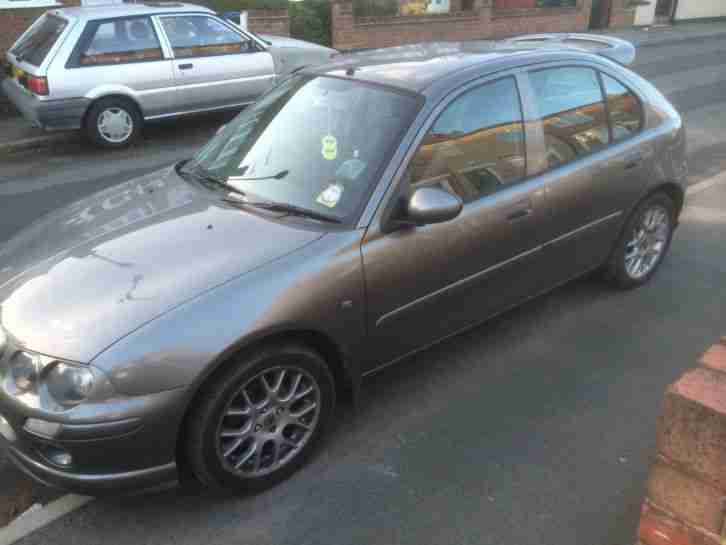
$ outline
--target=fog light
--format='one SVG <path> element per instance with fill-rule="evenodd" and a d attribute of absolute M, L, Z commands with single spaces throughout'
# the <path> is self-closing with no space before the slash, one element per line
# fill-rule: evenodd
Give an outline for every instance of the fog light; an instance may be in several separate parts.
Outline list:
<path fill-rule="evenodd" d="M 60 466 L 66 467 L 71 465 L 73 460 L 71 454 L 64 450 L 58 447 L 48 445 L 43 448 L 44 454 L 47 459 L 54 464 Z"/>
<path fill-rule="evenodd" d="M 54 438 L 60 430 L 62 424 L 55 422 L 48 422 L 43 420 L 32 418 L 28 418 L 23 428 L 29 433 L 46 438 Z"/>

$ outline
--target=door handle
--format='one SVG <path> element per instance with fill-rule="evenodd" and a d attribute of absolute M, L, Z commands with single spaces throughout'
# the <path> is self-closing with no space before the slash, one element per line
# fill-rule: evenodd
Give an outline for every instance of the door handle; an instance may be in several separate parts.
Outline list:
<path fill-rule="evenodd" d="M 185 63 L 187 64 L 182 64 L 178 65 L 178 68 L 181 70 L 185 70 L 194 68 L 192 63 Z"/>
<path fill-rule="evenodd" d="M 518 221 L 516 220 L 522 219 L 528 216 L 532 213 L 532 208 L 523 208 L 510 212 L 507 216 L 507 220 L 511 222 Z"/>
<path fill-rule="evenodd" d="M 625 162 L 624 169 L 628 170 L 636 168 L 640 165 L 643 159 L 642 155 L 639 153 L 627 157 Z"/>

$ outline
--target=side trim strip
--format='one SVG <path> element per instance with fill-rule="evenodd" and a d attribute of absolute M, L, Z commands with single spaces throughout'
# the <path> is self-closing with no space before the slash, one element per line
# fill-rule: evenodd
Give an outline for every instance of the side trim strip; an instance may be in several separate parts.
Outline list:
<path fill-rule="evenodd" d="M 494 265 L 488 268 L 461 279 L 397 308 L 382 316 L 376 321 L 376 327 L 378 327 L 386 321 L 392 318 L 396 315 L 438 296 L 448 291 L 464 285 L 468 283 L 479 279 L 507 265 L 537 252 L 541 250 L 544 246 L 540 245 Z"/>
<path fill-rule="evenodd" d="M 240 108 L 251 104 L 254 102 L 244 102 L 233 104 L 209 108 L 205 108 L 161 114 L 152 116 L 148 116 L 143 119 L 147 120 L 154 120 L 159 119 L 200 113 L 217 111 Z"/>
<path fill-rule="evenodd" d="M 596 220 L 592 222 L 582 226 L 574 230 L 564 234 L 551 240 L 543 245 L 544 247 L 556 244 L 569 238 L 576 235 L 581 232 L 622 215 L 623 211 L 619 211 L 609 215 Z"/>
<path fill-rule="evenodd" d="M 553 239 L 543 244 L 521 253 L 481 271 L 459 280 L 412 301 L 381 316 L 376 322 L 376 328 L 380 326 L 397 315 L 451 290 L 477 280 L 503 267 L 537 252 L 551 245 L 554 245 L 593 227 L 622 215 L 623 211 L 618 211 L 589 223 Z"/>

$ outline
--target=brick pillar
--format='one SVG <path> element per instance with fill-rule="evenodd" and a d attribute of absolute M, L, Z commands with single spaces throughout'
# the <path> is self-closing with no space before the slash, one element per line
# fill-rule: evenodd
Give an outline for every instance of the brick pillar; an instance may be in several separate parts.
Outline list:
<path fill-rule="evenodd" d="M 347 50 L 361 47 L 361 44 L 357 42 L 355 35 L 355 24 L 352 0 L 331 0 L 331 31 L 332 47 L 341 50 Z"/>
<path fill-rule="evenodd" d="M 700 360 L 700 367 L 687 372 L 667 390 L 657 432 L 658 457 L 651 469 L 637 537 L 643 545 L 720 545 L 726 542 L 726 530 L 724 526 L 726 512 L 726 340 L 711 347 Z"/>

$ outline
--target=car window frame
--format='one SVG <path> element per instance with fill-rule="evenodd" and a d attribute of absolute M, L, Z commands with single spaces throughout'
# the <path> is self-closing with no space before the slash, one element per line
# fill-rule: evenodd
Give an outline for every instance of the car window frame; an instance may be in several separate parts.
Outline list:
<path fill-rule="evenodd" d="M 156 62 L 168 61 L 165 49 L 152 15 L 148 14 L 136 14 L 131 15 L 98 19 L 87 20 L 65 65 L 65 69 L 85 69 L 101 67 L 118 66 Z M 149 24 L 154 32 L 159 48 L 162 53 L 162 57 L 158 59 L 138 59 L 119 62 L 112 62 L 92 64 L 85 65 L 81 63 L 81 56 L 83 52 L 87 50 L 96 34 L 98 28 L 104 24 L 125 20 L 144 19 L 148 20 Z"/>
<path fill-rule="evenodd" d="M 622 143 L 625 139 L 617 142 L 613 141 L 608 107 L 604 88 L 600 72 L 611 75 L 595 63 L 568 60 L 536 65 L 528 65 L 522 76 L 527 80 L 527 97 L 526 102 L 531 111 L 534 128 L 539 136 L 541 149 L 537 152 L 541 154 L 540 162 L 543 166 L 536 172 L 531 173 L 536 176 L 545 175 L 589 159 L 609 150 L 615 145 Z M 543 119 L 539 111 L 536 94 L 532 85 L 530 74 L 547 70 L 554 70 L 563 68 L 582 68 L 594 71 L 601 95 L 605 113 L 609 140 L 608 144 L 593 152 L 582 155 L 577 155 L 573 160 L 550 168 L 546 158 L 546 149 Z M 643 119 L 641 125 L 641 133 L 644 126 Z M 625 87 L 632 90 L 632 86 Z"/>
<path fill-rule="evenodd" d="M 210 13 L 172 13 L 154 14 L 157 23 L 159 31 L 163 36 L 170 58 L 174 60 L 203 59 L 207 58 L 226 57 L 236 55 L 246 55 L 266 51 L 266 49 L 252 36 L 222 18 Z M 236 52 L 222 53 L 210 55 L 196 55 L 185 57 L 179 57 L 175 54 L 173 45 L 163 23 L 163 18 L 176 17 L 200 17 L 200 16 L 209 18 L 214 20 L 253 45 L 253 50 L 242 52 L 243 51 Z"/>
<path fill-rule="evenodd" d="M 605 104 L 606 112 L 610 134 L 610 144 L 606 147 L 617 145 L 639 136 L 645 129 L 646 120 L 645 115 L 645 108 L 644 103 L 639 93 L 634 90 L 632 86 L 623 82 L 621 78 L 616 77 L 604 70 L 598 69 L 598 77 L 605 100 Z M 626 137 L 616 141 L 614 137 L 613 127 L 611 122 L 610 113 L 605 84 L 603 77 L 604 75 L 614 80 L 635 96 L 639 106 L 639 127 L 637 131 L 630 134 Z"/>
<path fill-rule="evenodd" d="M 480 81 L 477 85 L 469 86 L 447 102 L 445 106 L 433 116 L 433 120 L 429 125 L 422 138 L 416 147 L 414 152 L 407 161 L 403 174 L 405 176 L 411 163 L 416 156 L 423 145 L 426 137 L 436 125 L 449 108 L 466 95 L 477 91 L 485 87 L 510 78 L 513 82 L 517 96 L 517 103 L 519 109 L 523 139 L 523 146 L 524 166 L 523 175 L 515 181 L 508 182 L 492 193 L 478 195 L 475 199 L 464 201 L 464 207 L 472 205 L 488 197 L 493 197 L 501 190 L 505 190 L 515 186 L 527 180 L 529 175 L 528 168 L 528 141 L 526 125 L 525 110 L 523 100 L 523 96 L 518 79 L 514 73 L 508 73 L 497 77 L 488 78 L 484 81 Z M 411 189 L 417 186 L 412 183 L 410 179 L 406 179 L 405 182 Z"/>

